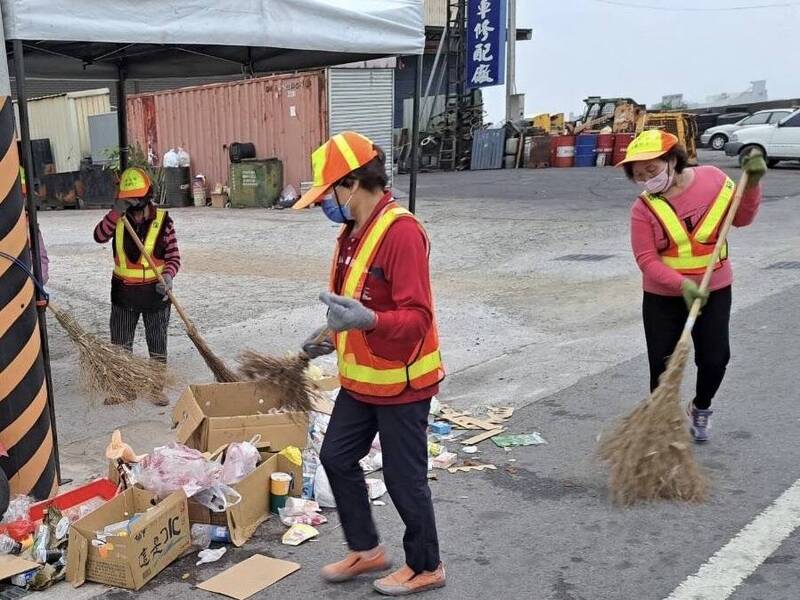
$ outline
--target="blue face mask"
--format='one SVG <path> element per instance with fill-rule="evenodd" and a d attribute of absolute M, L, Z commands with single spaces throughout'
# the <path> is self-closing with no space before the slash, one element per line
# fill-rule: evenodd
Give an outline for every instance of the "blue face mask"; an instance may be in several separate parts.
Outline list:
<path fill-rule="evenodd" d="M 323 199 L 321 206 L 324 213 L 332 222 L 342 224 L 354 220 L 349 206 L 341 206 L 333 195 L 331 195 Z"/>

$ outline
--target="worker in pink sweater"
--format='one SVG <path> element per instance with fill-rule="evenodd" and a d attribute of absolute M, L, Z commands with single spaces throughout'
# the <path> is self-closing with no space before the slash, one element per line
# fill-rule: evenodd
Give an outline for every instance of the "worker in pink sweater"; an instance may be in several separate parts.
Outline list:
<path fill-rule="evenodd" d="M 682 332 L 690 307 L 696 298 L 701 298 L 704 307 L 692 332 L 697 374 L 695 397 L 687 408 L 694 440 L 699 443 L 708 441 L 712 401 L 723 380 L 730 357 L 729 334 L 733 276 L 727 245 L 715 267 L 708 292 L 700 291 L 699 284 L 713 252 L 719 230 L 733 198 L 735 184 L 724 172 L 713 166 L 687 167 L 687 152 L 674 135 L 658 130 L 647 130 L 632 141 L 622 162 L 627 177 L 642 188 L 642 193 L 633 204 L 631 212 L 631 240 L 634 256 L 643 275 L 643 317 L 650 372 L 650 390 L 655 389 Z M 732 225 L 739 227 L 750 225 L 757 214 L 761 199 L 760 179 L 766 171 L 765 161 L 759 153 L 745 158 L 743 168 L 749 175 L 747 187 Z"/>

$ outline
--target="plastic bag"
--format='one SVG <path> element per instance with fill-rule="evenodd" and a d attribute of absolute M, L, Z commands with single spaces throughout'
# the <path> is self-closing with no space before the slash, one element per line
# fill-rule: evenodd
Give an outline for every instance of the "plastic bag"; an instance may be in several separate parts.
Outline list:
<path fill-rule="evenodd" d="M 225 456 L 225 460 L 222 466 L 222 482 L 228 485 L 232 485 L 242 480 L 256 469 L 260 456 L 258 449 L 251 442 L 230 443 Z"/>
<path fill-rule="evenodd" d="M 133 470 L 139 483 L 145 489 L 153 492 L 162 498 L 182 488 L 187 497 L 193 497 L 198 491 L 207 489 L 221 482 L 222 466 L 217 462 L 208 460 L 198 451 L 177 443 L 172 443 L 166 446 L 158 447 L 140 463 L 135 466 Z"/>
<path fill-rule="evenodd" d="M 45 563 L 47 559 L 47 554 L 50 537 L 49 527 L 45 524 L 41 524 L 38 528 L 32 549 L 32 556 L 35 561 L 41 563 Z"/>
<path fill-rule="evenodd" d="M 369 496 L 370 500 L 375 500 L 379 498 L 384 495 L 387 491 L 386 484 L 382 481 L 384 480 L 367 478 L 366 481 Z"/>
<path fill-rule="evenodd" d="M 203 564 L 215 562 L 219 560 L 226 552 L 227 548 L 223 546 L 217 549 L 205 549 L 199 552 L 198 555 L 199 560 L 196 562 L 196 566 Z"/>
<path fill-rule="evenodd" d="M 179 146 L 177 149 L 177 155 L 178 165 L 176 166 L 183 167 L 190 167 L 190 157 L 189 153 Z"/>
<path fill-rule="evenodd" d="M 30 518 L 29 513 L 30 508 L 35 501 L 32 497 L 23 495 L 18 495 L 11 500 L 5 513 L 2 520 L 3 523 L 8 523 L 22 520 L 26 520 Z"/>
<path fill-rule="evenodd" d="M 193 494 L 192 498 L 199 503 L 208 508 L 213 512 L 223 512 L 242 501 L 241 495 L 234 489 L 224 484 L 218 484 Z"/>
<path fill-rule="evenodd" d="M 320 463 L 316 470 L 314 480 L 314 495 L 316 500 L 321 507 L 331 508 L 335 508 L 336 504 L 330 484 L 324 468 Z"/>
<path fill-rule="evenodd" d="M 179 160 L 178 155 L 175 149 L 171 149 L 165 153 L 162 160 L 162 167 L 174 168 L 179 166 Z"/>
<path fill-rule="evenodd" d="M 290 527 L 294 525 L 301 524 L 316 526 L 327 523 L 328 521 L 324 515 L 318 513 L 314 513 L 291 516 L 285 516 L 279 507 L 280 519 L 283 524 Z"/>

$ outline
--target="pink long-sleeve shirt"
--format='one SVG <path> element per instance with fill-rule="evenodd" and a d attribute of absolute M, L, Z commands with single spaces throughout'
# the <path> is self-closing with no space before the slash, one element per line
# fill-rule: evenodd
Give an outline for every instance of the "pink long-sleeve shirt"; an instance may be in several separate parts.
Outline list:
<path fill-rule="evenodd" d="M 661 253 L 669 247 L 669 240 L 661 224 L 642 199 L 638 198 L 631 208 L 631 244 L 636 261 L 643 275 L 643 291 L 666 296 L 681 296 L 681 283 L 685 277 L 690 277 L 699 283 L 703 275 L 686 276 L 662 263 Z M 680 220 L 691 224 L 690 228 L 696 227 L 716 198 L 726 178 L 726 173 L 713 166 L 694 167 L 694 180 L 682 193 L 668 199 Z M 733 223 L 737 227 L 747 226 L 753 222 L 758 211 L 762 197 L 760 185 L 746 189 Z M 713 273 L 710 285 L 711 292 L 732 285 L 733 277 L 730 257 Z"/>

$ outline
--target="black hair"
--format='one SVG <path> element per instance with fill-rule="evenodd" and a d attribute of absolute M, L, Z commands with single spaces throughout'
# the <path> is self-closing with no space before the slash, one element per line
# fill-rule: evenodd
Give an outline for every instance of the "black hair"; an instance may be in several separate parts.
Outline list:
<path fill-rule="evenodd" d="M 676 161 L 674 169 L 677 174 L 682 173 L 688 165 L 689 158 L 686 148 L 681 144 L 676 144 L 666 153 L 659 158 L 667 162 L 674 158 Z M 625 163 L 623 166 L 625 173 L 629 180 L 633 180 L 633 163 Z"/>
<path fill-rule="evenodd" d="M 388 185 L 388 178 L 386 174 L 386 157 L 384 152 L 378 145 L 373 145 L 373 149 L 377 152 L 377 156 L 362 166 L 350 173 L 336 184 L 346 188 L 350 189 L 357 180 L 360 184 L 360 186 L 370 192 L 384 191 Z"/>

